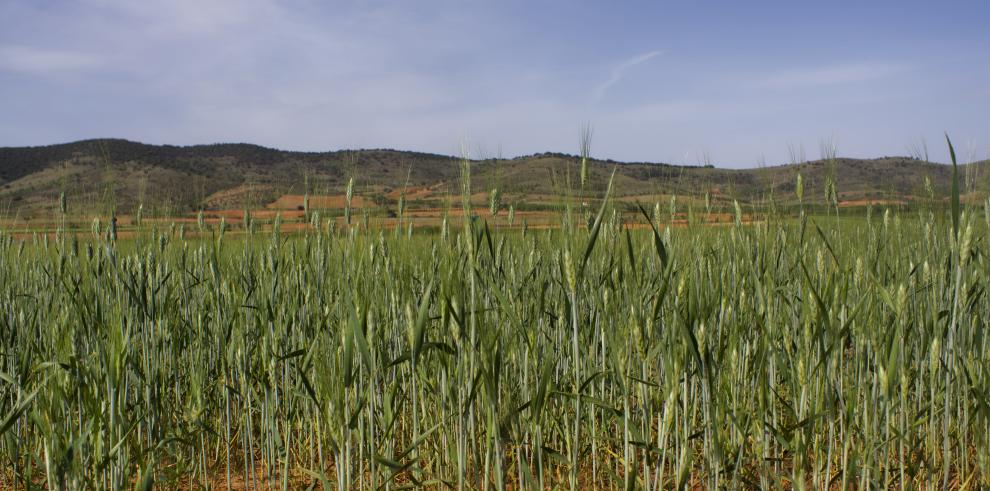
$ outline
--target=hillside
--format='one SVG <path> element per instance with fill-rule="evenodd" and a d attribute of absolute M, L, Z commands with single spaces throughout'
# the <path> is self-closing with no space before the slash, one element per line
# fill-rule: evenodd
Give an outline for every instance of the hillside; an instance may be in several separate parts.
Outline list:
<path fill-rule="evenodd" d="M 249 144 L 223 144 L 188 146 L 151 145 L 122 140 L 90 140 L 48 146 L 0 148 L 0 210 L 25 217 L 49 215 L 63 190 L 74 210 L 98 210 L 114 203 L 119 210 L 133 210 L 142 202 L 147 212 L 162 215 L 187 213 L 198 208 L 227 209 L 294 206 L 291 195 L 335 196 L 343 194 L 350 176 L 356 180 L 355 195 L 380 206 L 395 205 L 402 189 L 407 189 L 407 202 L 413 207 L 437 206 L 460 192 L 460 159 L 450 156 L 384 149 L 316 153 L 283 151 Z M 758 201 L 772 193 L 777 202 L 795 202 L 795 184 L 798 171 L 803 175 L 806 202 L 823 202 L 825 180 L 830 171 L 836 178 L 840 200 L 852 204 L 873 200 L 910 203 L 927 197 L 924 182 L 928 176 L 937 195 L 945 196 L 950 188 L 951 167 L 904 157 L 887 157 L 867 160 L 839 158 L 832 168 L 823 161 L 740 170 L 652 163 L 625 163 L 595 160 L 589 162 L 591 193 L 601 192 L 613 167 L 616 171 L 615 193 L 620 199 L 649 201 L 661 195 L 700 196 L 708 193 L 716 200 Z M 503 192 L 503 203 L 534 207 L 555 202 L 568 177 L 577 181 L 578 158 L 566 154 L 547 153 L 509 159 L 472 161 L 472 189 L 478 194 L 496 186 Z M 989 190 L 986 161 L 962 167 L 974 197 Z"/>

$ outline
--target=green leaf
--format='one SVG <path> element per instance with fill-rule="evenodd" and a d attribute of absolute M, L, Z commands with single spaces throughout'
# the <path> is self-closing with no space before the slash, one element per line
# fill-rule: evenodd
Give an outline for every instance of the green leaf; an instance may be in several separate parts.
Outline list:
<path fill-rule="evenodd" d="M 625 228 L 625 239 L 628 258 L 630 265 L 630 269 L 635 278 L 636 272 L 636 264 L 634 251 L 631 239 L 629 228 Z"/>
<path fill-rule="evenodd" d="M 318 479 L 324 490 L 328 490 L 333 489 L 330 485 L 328 480 L 324 472 L 320 471 L 315 471 L 305 468 L 301 468 L 302 472 L 307 474 L 316 479 Z"/>
<path fill-rule="evenodd" d="M 666 266 L 668 262 L 668 254 L 666 248 L 655 224 L 649 214 L 638 201 L 636 205 L 646 219 L 650 226 L 653 234 L 655 248 L 663 266 Z"/>
<path fill-rule="evenodd" d="M 367 340 L 364 334 L 364 330 L 366 326 L 367 314 L 361 319 L 361 322 L 353 322 L 352 324 L 353 334 L 352 334 L 354 342 L 357 346 L 366 369 L 370 373 L 374 368 L 372 358 Z M 366 313 L 367 309 L 362 310 Z"/>
<path fill-rule="evenodd" d="M 151 491 L 154 487 L 154 483 L 155 483 L 153 467 L 151 461 L 142 469 L 142 476 L 140 481 L 136 489 L 140 491 Z"/>
<path fill-rule="evenodd" d="M 421 434 L 407 446 L 407 448 L 400 453 L 400 454 L 396 456 L 397 459 L 401 459 L 410 454 L 414 450 L 444 423 L 440 422 L 435 425 L 431 428 Z"/>
<path fill-rule="evenodd" d="M 351 328 L 344 331 L 342 362 L 342 371 L 344 386 L 349 388 L 353 381 L 353 347 L 354 343 L 353 338 L 357 323 L 356 316 L 352 310 L 349 322 Z"/>
<path fill-rule="evenodd" d="M 430 299 L 434 283 L 431 281 L 422 297 L 414 327 L 414 342 L 412 348 L 412 359 L 416 360 L 418 357 L 423 345 L 425 334 L 425 330 L 429 316 L 429 309 Z"/>
<path fill-rule="evenodd" d="M 589 239 L 585 249 L 578 277 L 583 277 L 584 272 L 586 265 L 598 238 L 603 217 L 610 194 L 611 194 L 612 186 L 616 170 L 614 167 L 601 205 L 595 219 Z"/>
<path fill-rule="evenodd" d="M 28 408 L 30 404 L 37 395 L 40 389 L 40 387 L 25 398 L 21 400 L 17 406 L 6 416 L 0 425 L 0 436 L 6 433 L 6 432 Z"/>

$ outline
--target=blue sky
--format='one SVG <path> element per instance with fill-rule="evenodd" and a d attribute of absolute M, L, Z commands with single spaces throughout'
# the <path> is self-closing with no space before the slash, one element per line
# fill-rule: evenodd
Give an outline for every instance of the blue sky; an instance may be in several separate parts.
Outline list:
<path fill-rule="evenodd" d="M 593 155 L 604 158 L 696 164 L 707 159 L 719 166 L 744 167 L 787 162 L 790 148 L 803 148 L 808 158 L 817 157 L 822 140 L 833 140 L 840 156 L 906 155 L 908 147 L 927 139 L 933 160 L 947 160 L 941 133 L 948 130 L 965 158 L 988 158 L 990 149 L 990 1 L 757 2 L 399 1 L 153 0 L 0 0 L 0 146 L 36 145 L 98 137 L 120 137 L 152 143 L 248 142 L 287 149 L 312 150 L 385 147 L 456 154 L 464 142 L 475 156 L 512 156 L 542 151 L 577 153 L 579 130 L 585 121 L 594 125 Z"/>

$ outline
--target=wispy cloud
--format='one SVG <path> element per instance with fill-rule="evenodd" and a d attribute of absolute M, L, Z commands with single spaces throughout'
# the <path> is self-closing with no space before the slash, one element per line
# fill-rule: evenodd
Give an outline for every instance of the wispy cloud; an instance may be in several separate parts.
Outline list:
<path fill-rule="evenodd" d="M 873 63 L 854 63 L 809 67 L 783 70 L 757 81 L 756 86 L 760 88 L 773 89 L 790 89 L 855 83 L 881 79 L 906 72 L 911 70 L 912 66 L 903 63 L 875 62 Z"/>
<path fill-rule="evenodd" d="M 624 78 L 628 70 L 636 66 L 646 62 L 664 52 L 660 50 L 655 50 L 638 55 L 623 61 L 613 68 L 609 78 L 595 89 L 593 99 L 597 101 L 601 99 L 609 89 Z"/>
<path fill-rule="evenodd" d="M 8 71 L 38 74 L 46 74 L 92 68 L 100 65 L 103 61 L 101 57 L 90 53 L 65 50 L 56 50 L 25 46 L 7 45 L 9 46 L 0 46 L 0 71 Z"/>

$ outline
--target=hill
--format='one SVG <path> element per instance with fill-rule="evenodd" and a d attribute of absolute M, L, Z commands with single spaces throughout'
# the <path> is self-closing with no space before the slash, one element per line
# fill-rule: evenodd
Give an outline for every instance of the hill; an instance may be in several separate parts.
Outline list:
<path fill-rule="evenodd" d="M 187 213 L 196 209 L 278 208 L 295 206 L 294 195 L 336 196 L 344 193 L 349 178 L 354 177 L 356 195 L 379 206 L 394 206 L 404 188 L 411 207 L 437 206 L 460 192 L 460 159 L 450 156 L 387 149 L 347 150 L 320 153 L 284 151 L 248 144 L 221 144 L 188 146 L 154 145 L 110 138 L 36 147 L 0 147 L 0 209 L 25 217 L 48 216 L 64 190 L 74 210 L 98 210 L 114 204 L 119 210 L 133 210 L 142 202 L 147 213 L 162 215 Z M 617 170 L 615 188 L 618 199 L 650 201 L 667 194 L 700 197 L 707 193 L 716 201 L 756 202 L 772 194 L 776 202 L 794 202 L 796 175 L 802 173 L 806 203 L 823 202 L 825 177 L 834 174 L 840 200 L 848 204 L 876 201 L 906 203 L 929 199 L 924 182 L 928 178 L 936 195 L 945 197 L 950 187 L 951 166 L 904 157 L 886 157 L 874 159 L 838 159 L 832 164 L 822 161 L 749 169 L 727 169 L 640 162 L 589 161 L 590 193 L 601 193 L 613 168 Z M 471 161 L 473 190 L 478 194 L 498 186 L 506 204 L 535 207 L 556 202 L 568 180 L 577 181 L 579 158 L 561 153 L 543 153 L 509 159 Z M 962 167 L 972 199 L 988 190 L 986 169 L 990 163 L 986 161 Z M 484 203 L 483 193 L 474 197 Z"/>

